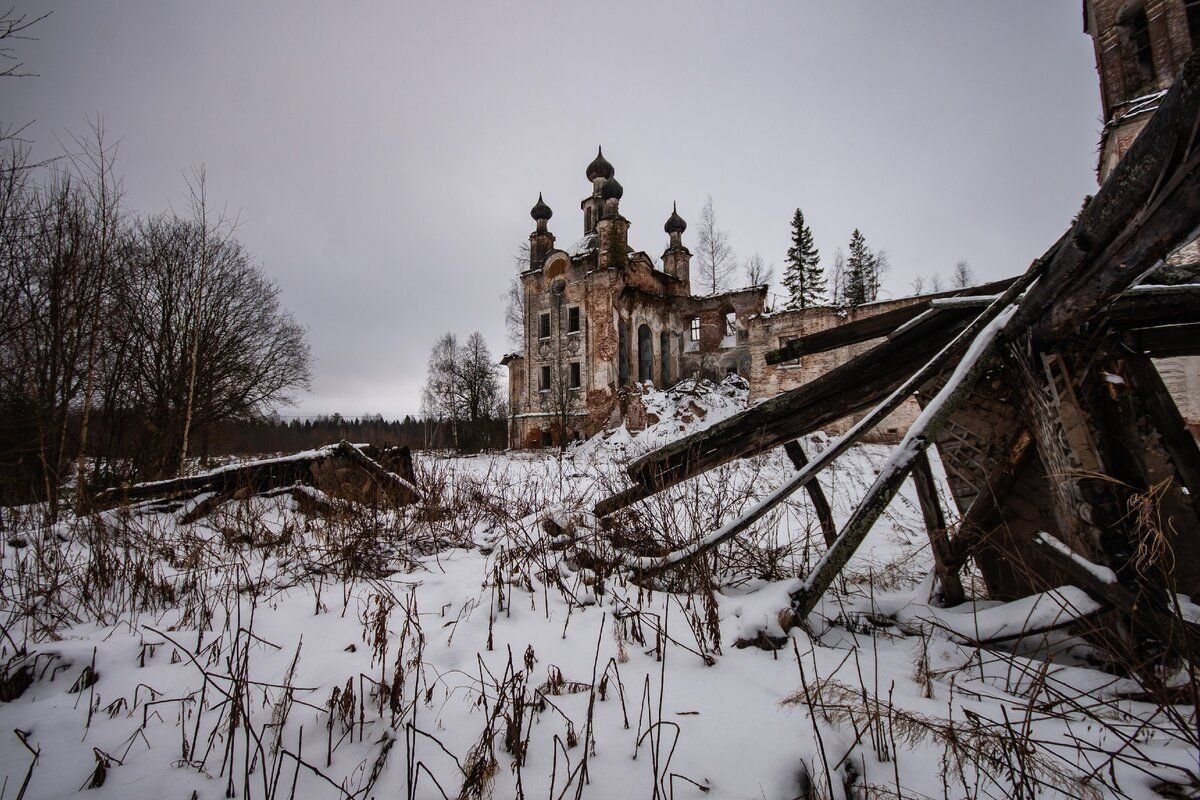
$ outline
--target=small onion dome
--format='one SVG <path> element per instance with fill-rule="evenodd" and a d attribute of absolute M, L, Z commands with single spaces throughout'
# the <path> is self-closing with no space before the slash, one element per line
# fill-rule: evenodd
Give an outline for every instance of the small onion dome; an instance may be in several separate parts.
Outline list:
<path fill-rule="evenodd" d="M 594 181 L 598 176 L 609 180 L 613 176 L 615 171 L 613 166 L 605 159 L 602 153 L 602 148 L 598 148 L 598 153 L 596 157 L 588 166 L 586 172 L 586 176 L 589 181 Z"/>
<path fill-rule="evenodd" d="M 533 219 L 537 221 L 548 221 L 552 216 L 552 211 L 550 207 L 544 203 L 541 193 L 539 193 L 538 201 L 531 210 L 530 214 Z"/>
<path fill-rule="evenodd" d="M 608 177 L 602 186 L 601 193 L 602 198 L 606 200 L 613 199 L 619 200 L 623 195 L 623 187 L 615 177 Z"/>
<path fill-rule="evenodd" d="M 678 233 L 683 233 L 686 229 L 687 225 L 684 219 L 678 215 L 676 207 L 674 203 L 672 213 L 664 225 L 664 231 L 669 234 Z"/>

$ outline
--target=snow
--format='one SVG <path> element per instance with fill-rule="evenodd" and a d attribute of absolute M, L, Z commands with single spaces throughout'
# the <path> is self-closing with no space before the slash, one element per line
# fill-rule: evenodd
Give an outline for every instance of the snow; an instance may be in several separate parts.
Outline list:
<path fill-rule="evenodd" d="M 967 604 L 951 609 L 942 609 L 927 605 L 912 605 L 899 610 L 894 617 L 911 630 L 943 631 L 967 641 L 988 641 L 1019 637 L 1026 630 L 1045 630 L 1100 611 L 1102 606 L 1077 587 L 1067 586 L 995 606 Z"/>
<path fill-rule="evenodd" d="M 1077 553 L 1063 542 L 1047 532 L 1040 532 L 1034 535 L 1035 541 L 1050 547 L 1061 554 L 1069 558 L 1077 565 L 1089 573 L 1100 583 L 1113 585 L 1117 584 L 1117 576 L 1110 568 L 1095 564 Z"/>
<path fill-rule="evenodd" d="M 569 257 L 574 258 L 587 254 L 595 250 L 597 245 L 597 238 L 595 234 L 587 234 L 567 247 L 564 251 Z"/>
<path fill-rule="evenodd" d="M 8 778 L 3 797 L 14 797 L 34 758 L 12 732 L 20 730 L 37 753 L 26 798 L 71 796 L 91 780 L 99 759 L 109 764 L 94 798 L 225 797 L 229 779 L 238 798 L 443 797 L 499 797 L 653 797 L 755 798 L 800 796 L 803 770 L 825 788 L 822 764 L 853 764 L 857 795 L 923 797 L 1018 797 L 998 752 L 1006 752 L 1007 719 L 1030 730 L 1021 768 L 1041 781 L 1038 797 L 1125 796 L 1150 800 L 1153 785 L 1195 767 L 1195 748 L 1156 706 L 1136 699 L 1144 688 L 1097 665 L 1087 645 L 1064 630 L 977 646 L 979 640 L 1013 637 L 1025 626 L 1052 627 L 1095 606 L 1072 586 L 1006 604 L 980 601 L 945 610 L 928 604 L 930 555 L 914 493 L 907 483 L 864 542 L 807 630 L 780 615 L 825 548 L 808 498 L 799 493 L 710 554 L 712 591 L 679 583 L 640 588 L 625 575 L 576 562 L 571 544 L 596 533 L 586 508 L 623 480 L 623 466 L 636 454 L 724 418 L 747 405 L 745 390 L 732 381 L 647 392 L 642 399 L 657 420 L 640 432 L 623 428 L 558 453 L 418 457 L 419 484 L 439 501 L 436 507 L 325 520 L 301 515 L 290 497 L 232 501 L 205 520 L 184 526 L 177 513 L 111 514 L 103 537 L 84 519 L 43 527 L 31 509 L 5 512 L 0 548 L 0 664 L 35 665 L 29 689 L 0 707 L 0 772 Z M 716 469 L 638 506 L 640 527 L 675 551 L 742 515 L 797 473 L 779 451 Z M 889 461 L 889 447 L 859 444 L 818 475 L 840 526 Z M 486 764 L 495 759 L 490 788 L 463 792 L 464 769 Z M 866 709 L 881 708 L 883 762 L 865 731 Z M 331 694 L 354 692 L 347 720 L 328 711 Z M 734 645 L 764 636 L 785 642 L 778 652 Z M 1124 731 L 1137 733 L 1136 755 L 1107 762 L 1107 753 L 1130 752 Z M 829 440 L 817 435 L 804 443 L 811 455 Z M 840 766 L 832 777 L 834 798 L 843 798 Z M 1185 617 L 1200 616 L 1200 608 L 1180 597 Z M 98 681 L 78 680 L 94 662 Z M 811 715 L 803 689 L 822 706 Z M 398 687 L 385 698 L 375 684 Z"/>

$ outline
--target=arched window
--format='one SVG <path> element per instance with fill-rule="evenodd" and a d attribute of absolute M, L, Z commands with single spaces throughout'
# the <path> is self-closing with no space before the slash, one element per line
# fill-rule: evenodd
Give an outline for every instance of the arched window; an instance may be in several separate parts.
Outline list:
<path fill-rule="evenodd" d="M 648 325 L 644 324 L 638 328 L 638 382 L 647 382 L 653 380 L 653 349 L 651 332 Z"/>

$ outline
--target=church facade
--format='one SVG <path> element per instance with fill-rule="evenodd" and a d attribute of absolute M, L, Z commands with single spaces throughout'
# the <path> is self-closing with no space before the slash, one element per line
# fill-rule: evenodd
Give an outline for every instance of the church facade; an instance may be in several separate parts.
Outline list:
<path fill-rule="evenodd" d="M 540 196 L 530 213 L 537 227 L 530 236 L 530 262 L 520 277 L 523 289 L 523 353 L 504 356 L 509 375 L 510 446 L 515 448 L 543 446 L 589 437 L 604 428 L 622 423 L 646 385 L 664 387 L 697 373 L 716 379 L 730 373 L 750 373 L 749 320 L 764 311 L 767 295 L 766 285 L 702 297 L 691 294 L 691 253 L 682 242 L 687 223 L 673 209 L 664 226 L 667 242 L 659 269 L 647 253 L 633 250 L 628 243 L 629 222 L 621 213 L 622 187 L 601 151 L 585 170 L 592 191 L 582 199 L 583 237 L 562 249 L 548 226 L 553 212 Z"/>

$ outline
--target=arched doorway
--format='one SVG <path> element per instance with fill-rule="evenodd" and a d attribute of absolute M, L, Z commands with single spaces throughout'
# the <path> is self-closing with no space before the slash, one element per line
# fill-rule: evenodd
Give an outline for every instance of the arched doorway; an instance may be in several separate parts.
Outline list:
<path fill-rule="evenodd" d="M 638 330 L 638 382 L 653 381 L 653 349 L 651 332 L 648 325 L 642 324 Z"/>

